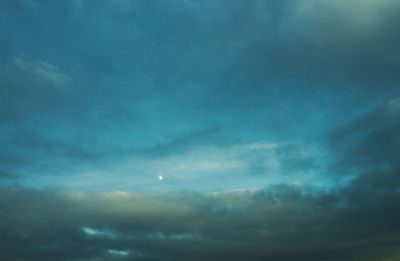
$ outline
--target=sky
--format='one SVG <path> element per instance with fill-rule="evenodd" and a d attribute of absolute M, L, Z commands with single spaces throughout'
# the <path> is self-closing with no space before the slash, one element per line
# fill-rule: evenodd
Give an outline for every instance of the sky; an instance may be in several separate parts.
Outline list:
<path fill-rule="evenodd" d="M 0 0 L 0 171 L 0 260 L 36 260 L 87 261 L 130 260 L 337 261 L 395 261 L 400 259 L 400 134 L 400 2 L 395 0 L 61 0 Z"/>

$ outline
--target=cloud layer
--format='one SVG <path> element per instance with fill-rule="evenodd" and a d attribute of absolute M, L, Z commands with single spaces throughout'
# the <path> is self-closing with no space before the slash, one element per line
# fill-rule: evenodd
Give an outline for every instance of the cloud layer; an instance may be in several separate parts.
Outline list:
<path fill-rule="evenodd" d="M 369 197 L 361 201 L 352 199 L 349 195 L 358 189 L 358 186 L 351 186 L 344 191 L 326 192 L 312 189 L 304 190 L 291 186 L 284 185 L 254 192 L 248 191 L 228 192 L 215 194 L 181 193 L 142 194 L 122 192 L 92 193 L 75 191 L 63 192 L 44 192 L 19 189 L 1 191 L 1 207 L 4 213 L 0 223 L 2 236 L 1 245 L 1 258 L 7 260 L 88 260 L 243 260 L 395 260 L 399 254 L 397 247 L 399 240 L 398 209 L 395 203 L 400 199 L 398 192 L 392 191 L 378 192 L 371 189 L 368 193 Z"/>

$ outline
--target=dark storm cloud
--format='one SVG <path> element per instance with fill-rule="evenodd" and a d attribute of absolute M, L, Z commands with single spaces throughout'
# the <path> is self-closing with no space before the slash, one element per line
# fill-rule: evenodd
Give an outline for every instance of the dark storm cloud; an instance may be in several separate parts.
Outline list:
<path fill-rule="evenodd" d="M 394 260 L 398 255 L 399 229 L 397 208 L 392 202 L 399 199 L 399 194 L 383 195 L 379 204 L 370 198 L 361 203 L 350 201 L 340 191 L 332 192 L 323 192 L 311 188 L 303 189 L 282 185 L 255 192 L 246 191 L 211 194 L 183 193 L 139 194 L 122 192 L 104 193 L 33 191 L 22 189 L 2 190 L 0 200 L 3 215 L 0 223 L 1 235 L 1 258 L 5 260 L 85 260 L 182 260 L 294 260 L 358 260 Z"/>

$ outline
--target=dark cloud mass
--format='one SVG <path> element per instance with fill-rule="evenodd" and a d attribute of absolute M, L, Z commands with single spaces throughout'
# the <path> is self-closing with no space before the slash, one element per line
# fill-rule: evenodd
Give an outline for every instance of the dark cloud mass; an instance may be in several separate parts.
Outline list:
<path fill-rule="evenodd" d="M 400 2 L 396 0 L 139 0 L 0 0 L 0 188 L 0 261 L 57 260 L 63 261 L 158 260 L 307 261 L 400 261 L 400 73 Z"/>
<path fill-rule="evenodd" d="M 1 194 L 1 207 L 5 211 L 0 223 L 2 235 L 1 256 L 3 260 L 83 260 L 264 260 L 395 260 L 398 256 L 399 228 L 397 207 L 390 203 L 376 204 L 375 200 L 365 200 L 362 205 L 350 200 L 342 191 L 326 192 L 310 189 L 306 191 L 290 186 L 283 185 L 255 192 L 223 192 L 216 194 L 179 193 L 141 194 L 123 192 L 93 193 L 75 191 L 63 192 L 45 192 L 17 189 L 3 190 Z M 399 195 L 393 192 L 392 195 L 372 195 L 377 200 L 399 200 Z"/>

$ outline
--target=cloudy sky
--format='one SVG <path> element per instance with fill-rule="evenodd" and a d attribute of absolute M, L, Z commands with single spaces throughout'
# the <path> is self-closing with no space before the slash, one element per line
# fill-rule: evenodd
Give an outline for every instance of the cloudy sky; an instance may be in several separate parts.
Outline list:
<path fill-rule="evenodd" d="M 0 171 L 0 259 L 13 261 L 38 260 L 89 261 L 128 260 L 341 261 L 400 261 L 400 91 L 400 2 L 396 0 L 37 0 L 0 0 Z"/>

